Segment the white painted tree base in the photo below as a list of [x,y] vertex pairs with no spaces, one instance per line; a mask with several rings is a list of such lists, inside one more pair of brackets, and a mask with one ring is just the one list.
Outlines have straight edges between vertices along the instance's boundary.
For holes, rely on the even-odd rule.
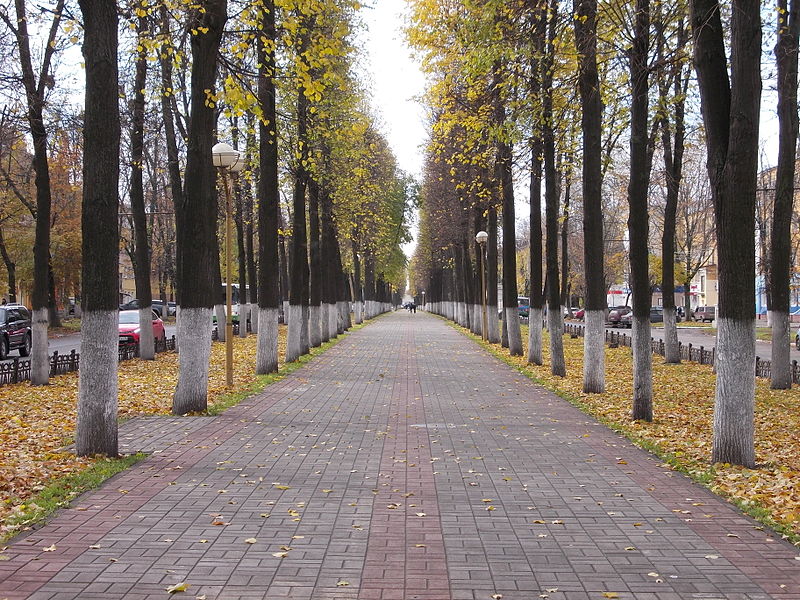
[[652,365],[651,328],[649,316],[643,317],[632,316],[632,342],[633,364],[633,394],[632,419],[651,421],[653,417],[652,395],[653,397]]
[[566,371],[563,346],[563,332],[564,324],[560,306],[555,309],[548,309],[547,318],[550,340],[550,348],[551,374],[558,376],[566,376]]
[[47,308],[37,309],[32,312],[32,341],[31,364],[31,385],[45,385],[49,384],[50,362],[48,340],[48,323],[49,317]]
[[[201,412],[207,409],[208,376],[211,345],[212,312],[210,308],[182,308],[178,329],[178,336],[181,340],[181,351],[179,355],[179,364],[178,383],[173,399],[173,414],[180,415],[190,412]],[[224,322],[222,327],[217,329],[224,329]]]
[[506,307],[504,311],[504,316],[507,323],[508,344],[510,356],[523,356],[523,349],[519,317],[519,311],[518,307]]
[[755,345],[755,325],[754,320],[739,321],[728,318],[718,318],[717,323],[717,340],[715,360],[717,374],[713,423],[712,462],[722,462],[740,465],[751,468],[755,467],[754,439]]
[[259,308],[257,313],[258,329],[256,360],[256,374],[260,375],[277,372],[279,367],[278,360],[278,332],[279,308]]
[[214,308],[214,315],[216,316],[217,332],[217,340],[221,342],[226,340],[226,326],[225,309],[225,305],[221,304],[217,304]]
[[792,338],[788,312],[778,311],[773,311],[772,316],[771,372],[771,389],[790,389],[792,384],[792,377],[790,357],[790,344],[795,343]]
[[585,325],[584,340],[583,387],[583,393],[605,393],[605,310],[586,310],[584,316]]
[[492,343],[500,343],[500,323],[498,309],[498,305],[487,305],[488,321],[488,340]]
[[238,337],[242,338],[246,338],[248,335],[247,326],[247,322],[249,317],[248,304],[238,304],[239,320],[239,330]]
[[664,309],[664,338],[665,360],[666,363],[676,364],[681,362],[679,343],[677,331],[677,317],[675,308]]
[[257,304],[251,303],[247,305],[248,307],[248,314],[250,315],[251,325],[251,333],[257,334],[259,330],[259,318],[258,316],[259,312],[259,308]]
[[119,342],[117,309],[104,311],[84,311],[81,324],[81,368],[79,372],[77,419],[75,436],[76,452],[79,456],[88,456],[96,454],[103,454],[114,457],[118,455],[118,425],[117,427]]
[[308,308],[309,319],[308,320],[309,342],[309,347],[318,347],[322,344],[321,321],[321,307],[318,305],[313,305]]
[[286,362],[293,362],[299,359],[302,354],[301,336],[302,324],[302,306],[298,305],[290,305],[287,313],[289,318],[287,334],[287,339]]
[[338,335],[338,307],[336,303],[333,303],[325,305],[328,315],[327,319],[328,329],[328,340],[335,339]]
[[529,311],[529,329],[528,352],[527,360],[528,364],[543,365],[543,347],[542,322],[543,310],[531,308]]
[[155,357],[155,342],[152,321],[152,307],[139,308],[140,338],[139,343],[139,357],[145,360],[153,360]]

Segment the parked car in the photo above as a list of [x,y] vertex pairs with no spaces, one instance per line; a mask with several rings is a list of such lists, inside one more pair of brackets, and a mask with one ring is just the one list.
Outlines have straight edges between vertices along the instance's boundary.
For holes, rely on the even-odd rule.
[[20,356],[25,357],[30,354],[32,337],[31,330],[31,314],[25,306],[18,304],[5,304],[0,307],[0,360],[6,359],[10,351],[18,348]]
[[[518,296],[518,313],[519,317],[524,318],[529,318],[530,306],[530,298],[522,296]],[[501,305],[498,312],[499,319],[502,320],[504,311]]]
[[[134,299],[126,303],[118,305],[121,311],[126,310],[137,310],[140,308],[138,299]],[[153,300],[151,304],[152,309],[158,316],[160,319],[164,313],[164,305],[162,301],[158,300]]]
[[[651,307],[650,312],[650,322],[652,323],[663,322],[663,308],[659,307]],[[621,317],[621,326],[629,328],[632,328],[632,324],[633,312],[631,311]]]
[[612,327],[617,327],[622,325],[621,321],[623,316],[630,313],[632,309],[628,306],[618,306],[610,309],[606,320],[608,325]]
[[575,310],[574,309],[573,315],[575,319],[580,320],[584,320],[585,313],[585,309],[583,308],[579,308]]
[[695,321],[710,322],[714,321],[716,317],[715,312],[715,306],[698,306],[693,313],[693,320]]
[[[140,339],[140,329],[139,310],[120,310],[118,324],[120,345],[131,344],[138,344]],[[154,339],[163,343],[166,337],[166,334],[163,322],[154,309],[152,323]]]

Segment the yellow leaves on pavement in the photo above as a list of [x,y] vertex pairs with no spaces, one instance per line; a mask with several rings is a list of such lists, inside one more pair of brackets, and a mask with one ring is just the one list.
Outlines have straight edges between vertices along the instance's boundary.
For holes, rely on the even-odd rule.
[[166,588],[166,591],[171,594],[179,593],[180,592],[185,592],[189,588],[189,584],[186,582],[182,582],[175,585]]
[[[101,458],[79,458],[67,450],[75,430],[78,373],[72,373],[50,378],[50,385],[34,387],[27,383],[0,386],[0,456],[4,457],[0,465],[0,535],[8,530],[3,527],[9,514],[21,511],[19,507],[39,489],[54,478],[76,473]],[[119,363],[119,418],[146,415],[169,414],[177,381],[178,355],[172,352],[158,354],[154,361],[134,360]],[[255,381],[256,335],[245,338],[234,337],[234,390],[243,389]],[[230,390],[225,388],[224,345],[215,343],[212,347],[209,375],[209,407]],[[285,351],[285,328],[281,326],[279,336],[279,356],[282,361]]]

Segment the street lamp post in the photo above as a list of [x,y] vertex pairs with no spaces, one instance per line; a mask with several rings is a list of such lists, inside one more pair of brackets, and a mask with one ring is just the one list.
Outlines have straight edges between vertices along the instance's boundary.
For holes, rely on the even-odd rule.
[[225,235],[226,277],[226,317],[225,330],[226,352],[225,370],[226,374],[226,387],[233,387],[233,332],[232,309],[232,277],[231,273],[232,253],[232,207],[230,187],[228,177],[228,172],[237,172],[241,170],[244,162],[239,152],[226,143],[218,143],[212,147],[213,165],[218,168],[223,180],[226,202]]
[[479,231],[476,235],[476,240],[480,247],[481,263],[481,288],[482,310],[482,338],[484,341],[488,340],[488,323],[487,304],[486,281],[486,243],[489,237],[487,232],[483,231]]

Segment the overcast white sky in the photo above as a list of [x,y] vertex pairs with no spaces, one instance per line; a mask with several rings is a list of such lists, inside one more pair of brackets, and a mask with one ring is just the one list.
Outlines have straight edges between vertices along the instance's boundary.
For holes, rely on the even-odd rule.
[[382,117],[382,128],[403,170],[415,176],[420,176],[422,164],[422,146],[425,142],[424,113],[422,105],[416,100],[424,91],[424,78],[416,63],[410,56],[411,52],[404,40],[403,26],[407,9],[405,0],[374,0],[371,6],[365,6],[361,11],[368,29],[364,35],[364,45],[367,57],[365,67],[373,84],[372,104],[377,114]]

